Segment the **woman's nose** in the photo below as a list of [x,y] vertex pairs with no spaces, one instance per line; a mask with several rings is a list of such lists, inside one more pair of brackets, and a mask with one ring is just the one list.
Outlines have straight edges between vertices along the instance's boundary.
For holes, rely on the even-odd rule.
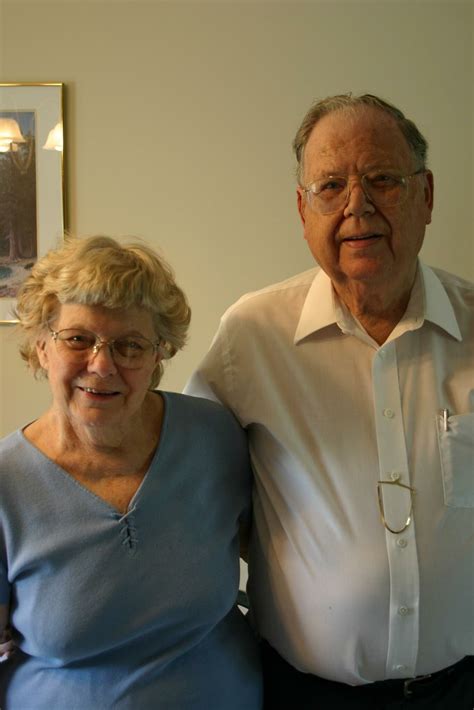
[[97,342],[93,349],[88,362],[88,369],[92,371],[97,372],[100,376],[104,377],[110,374],[114,374],[118,371],[113,356],[113,351],[110,345],[105,342]]

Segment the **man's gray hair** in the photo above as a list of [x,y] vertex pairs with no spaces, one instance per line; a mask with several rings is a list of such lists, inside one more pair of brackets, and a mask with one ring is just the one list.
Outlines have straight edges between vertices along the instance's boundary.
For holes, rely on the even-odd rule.
[[421,169],[426,167],[428,143],[416,126],[414,122],[404,116],[402,111],[390,103],[373,94],[366,94],[359,96],[353,96],[352,93],[331,96],[315,102],[305,116],[292,144],[297,160],[296,172],[298,183],[302,186],[304,155],[305,148],[314,127],[321,118],[330,113],[341,110],[353,111],[362,106],[366,106],[380,109],[394,118],[409,146],[417,162],[417,168]]

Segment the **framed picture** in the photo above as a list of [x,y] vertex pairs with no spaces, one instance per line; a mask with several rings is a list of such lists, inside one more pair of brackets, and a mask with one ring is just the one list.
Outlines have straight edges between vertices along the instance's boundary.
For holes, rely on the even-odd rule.
[[63,83],[57,83],[0,83],[0,324],[15,323],[14,310],[18,289],[27,276],[37,259],[59,243],[63,235],[65,226],[64,191],[63,128]]

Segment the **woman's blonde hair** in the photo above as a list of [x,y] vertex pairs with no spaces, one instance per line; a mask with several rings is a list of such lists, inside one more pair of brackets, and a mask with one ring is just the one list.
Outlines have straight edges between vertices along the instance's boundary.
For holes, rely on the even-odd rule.
[[[56,314],[61,304],[72,303],[91,306],[98,305],[111,309],[137,307],[147,309],[151,314],[162,354],[169,359],[184,346],[191,313],[186,297],[176,283],[170,266],[149,247],[137,241],[123,244],[107,236],[80,238],[67,236],[63,245],[49,252],[36,263],[18,292],[16,312],[24,337],[20,350],[22,356],[36,376],[44,373],[39,362],[36,350],[36,343]],[[163,373],[163,366],[160,360],[152,376],[151,389],[157,386]]]

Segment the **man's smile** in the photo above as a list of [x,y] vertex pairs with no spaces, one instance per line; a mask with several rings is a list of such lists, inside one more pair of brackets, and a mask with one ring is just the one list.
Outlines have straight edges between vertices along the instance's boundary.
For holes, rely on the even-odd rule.
[[372,232],[359,235],[350,235],[346,237],[343,237],[340,241],[341,244],[347,244],[354,248],[362,248],[370,245],[384,237],[384,235],[379,233]]

